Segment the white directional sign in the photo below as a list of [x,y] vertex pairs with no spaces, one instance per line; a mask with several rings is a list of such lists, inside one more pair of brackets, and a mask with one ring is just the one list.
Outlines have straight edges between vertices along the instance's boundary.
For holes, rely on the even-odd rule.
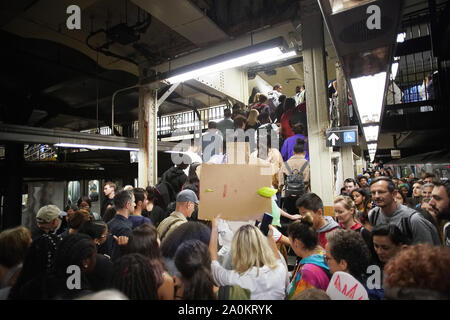
[[339,136],[334,133],[333,132],[327,140],[331,141],[332,146],[335,146],[336,144],[336,140],[339,140],[340,139]]
[[338,147],[354,145],[358,145],[358,126],[349,126],[345,127],[341,127],[331,128],[326,131],[326,143],[327,147]]

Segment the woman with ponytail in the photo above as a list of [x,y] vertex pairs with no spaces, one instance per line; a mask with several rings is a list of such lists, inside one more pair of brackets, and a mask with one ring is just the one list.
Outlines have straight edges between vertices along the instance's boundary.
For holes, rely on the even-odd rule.
[[304,290],[311,288],[316,288],[326,291],[331,277],[328,266],[324,259],[325,251],[319,244],[317,234],[313,227],[313,217],[310,215],[305,215],[302,220],[293,222],[289,226],[287,231],[292,248],[296,255],[301,258],[296,267],[291,281],[287,289],[287,299],[291,299]]
[[181,244],[181,245],[177,250],[175,256],[175,264],[180,273],[181,277],[175,276],[175,283],[177,290],[174,296],[178,299],[189,300],[213,300],[217,299],[214,290],[214,283],[211,271],[211,258],[207,246],[202,242],[198,240],[190,240]]

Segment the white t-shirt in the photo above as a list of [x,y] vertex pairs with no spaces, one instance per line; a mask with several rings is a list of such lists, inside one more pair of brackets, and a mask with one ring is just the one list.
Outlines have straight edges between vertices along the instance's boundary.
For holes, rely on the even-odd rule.
[[256,266],[241,275],[234,270],[228,270],[222,267],[217,260],[213,260],[211,264],[212,272],[216,284],[220,286],[233,285],[237,285],[245,289],[250,290],[251,294],[250,300],[284,300],[285,296],[287,269],[280,258],[277,262],[277,266],[274,270],[266,266],[260,267],[258,276]]

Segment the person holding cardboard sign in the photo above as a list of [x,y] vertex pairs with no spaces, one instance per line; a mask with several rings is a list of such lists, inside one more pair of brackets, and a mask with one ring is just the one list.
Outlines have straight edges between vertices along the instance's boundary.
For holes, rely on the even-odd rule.
[[257,227],[249,224],[241,226],[233,236],[232,245],[231,249],[233,270],[228,270],[221,266],[218,261],[217,245],[218,237],[218,227],[220,215],[212,220],[212,230],[209,248],[212,262],[211,265],[212,272],[215,283],[220,286],[237,285],[251,292],[250,299],[253,300],[283,300],[285,297],[285,293],[287,270],[278,251],[272,235],[273,231],[271,226],[268,236],[266,238]]

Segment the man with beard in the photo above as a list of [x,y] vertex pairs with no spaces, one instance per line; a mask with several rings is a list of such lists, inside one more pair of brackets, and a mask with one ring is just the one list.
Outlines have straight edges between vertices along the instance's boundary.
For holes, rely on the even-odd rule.
[[398,192],[391,178],[380,176],[372,181],[370,188],[372,199],[375,203],[377,207],[373,209],[369,212],[369,223],[373,226],[384,224],[395,224],[405,234],[411,239],[412,244],[425,243],[429,243],[433,245],[440,245],[441,241],[435,226],[421,215],[415,210],[395,202],[395,196]]
[[[435,213],[438,223],[442,223],[443,220],[450,220],[450,181],[447,180],[445,183],[438,183],[436,182],[432,192],[431,199],[429,202],[431,214]],[[450,223],[447,223],[443,229],[444,238],[444,242],[446,246],[450,246]]]

